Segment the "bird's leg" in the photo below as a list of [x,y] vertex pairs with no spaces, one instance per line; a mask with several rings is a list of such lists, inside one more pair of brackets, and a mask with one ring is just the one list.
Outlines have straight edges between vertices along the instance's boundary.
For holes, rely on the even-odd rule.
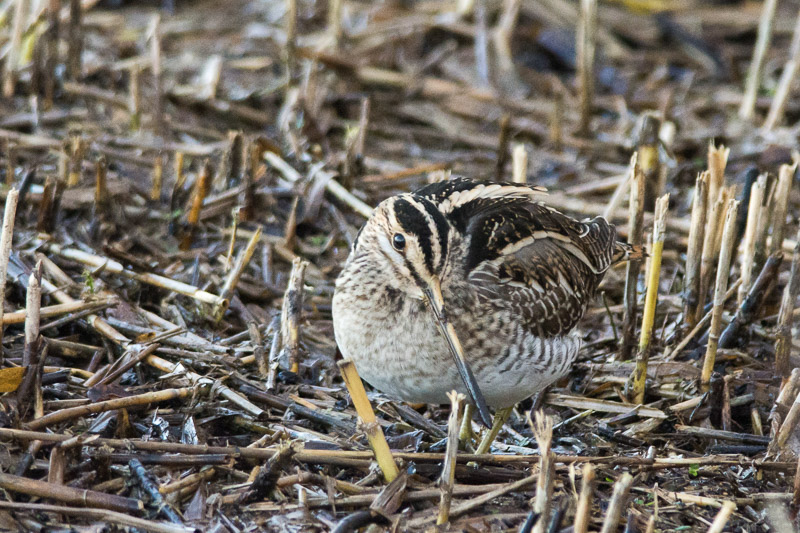
[[485,433],[476,451],[476,454],[484,454],[488,452],[492,444],[496,438],[500,430],[508,419],[513,407],[497,409],[493,419],[492,427],[489,431]]
[[474,413],[474,405],[467,403],[465,409],[459,435],[459,441],[463,443],[467,446],[470,446],[475,437],[475,435],[472,429],[472,421]]

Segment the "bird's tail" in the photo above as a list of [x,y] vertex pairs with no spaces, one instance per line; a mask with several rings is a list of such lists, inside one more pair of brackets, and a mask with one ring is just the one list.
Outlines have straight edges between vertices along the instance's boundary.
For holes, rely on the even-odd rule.
[[647,255],[643,246],[637,245],[633,245],[619,241],[616,241],[614,252],[612,259],[612,264],[616,264],[620,262],[634,260],[639,260],[644,259]]

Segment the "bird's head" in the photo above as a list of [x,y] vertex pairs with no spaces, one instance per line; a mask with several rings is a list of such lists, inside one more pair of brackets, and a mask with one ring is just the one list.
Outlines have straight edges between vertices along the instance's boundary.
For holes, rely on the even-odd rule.
[[370,254],[392,275],[395,281],[394,286],[410,296],[421,299],[434,288],[437,292],[441,276],[447,258],[451,227],[444,216],[433,203],[422,197],[411,194],[403,194],[388,199],[378,205],[373,214],[359,233],[354,248],[354,255]]

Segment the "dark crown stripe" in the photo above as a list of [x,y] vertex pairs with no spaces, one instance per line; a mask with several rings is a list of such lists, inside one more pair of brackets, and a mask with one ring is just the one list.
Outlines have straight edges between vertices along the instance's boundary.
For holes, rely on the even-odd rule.
[[419,199],[420,204],[424,207],[428,215],[434,222],[436,228],[438,240],[440,245],[440,254],[439,261],[437,266],[440,271],[443,267],[447,256],[449,231],[449,225],[443,214],[439,211],[433,203],[421,197]]
[[416,236],[421,250],[423,254],[426,266],[432,274],[434,271],[434,257],[432,243],[433,236],[430,229],[427,212],[422,211],[414,204],[404,199],[398,199],[394,205],[394,213],[396,219],[406,233]]

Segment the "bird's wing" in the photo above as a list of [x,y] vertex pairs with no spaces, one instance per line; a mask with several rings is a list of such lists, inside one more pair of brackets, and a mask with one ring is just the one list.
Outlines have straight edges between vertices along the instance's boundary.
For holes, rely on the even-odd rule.
[[460,215],[466,220],[465,234],[468,238],[464,267],[477,292],[491,301],[503,300],[511,303],[524,327],[530,331],[544,337],[559,336],[568,333],[582,316],[600,281],[612,262],[617,245],[615,228],[602,218],[580,222],[531,199],[512,198],[492,205],[478,205]]

